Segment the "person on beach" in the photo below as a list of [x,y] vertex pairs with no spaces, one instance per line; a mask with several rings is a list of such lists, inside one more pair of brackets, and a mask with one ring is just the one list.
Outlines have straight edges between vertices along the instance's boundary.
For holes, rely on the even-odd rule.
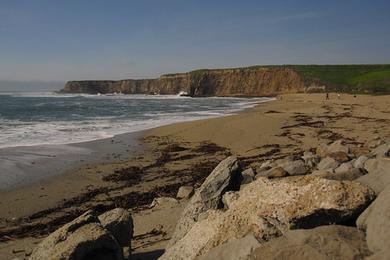
[[337,93],[337,97],[339,100],[341,96],[340,93]]
[[327,91],[326,96],[326,100],[329,100],[329,93]]

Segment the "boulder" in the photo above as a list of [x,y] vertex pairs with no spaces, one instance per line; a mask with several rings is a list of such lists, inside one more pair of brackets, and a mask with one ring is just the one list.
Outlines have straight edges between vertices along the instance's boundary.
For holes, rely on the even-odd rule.
[[357,181],[362,183],[365,184],[370,187],[378,194],[389,184],[390,184],[390,158],[381,158],[377,159],[370,159],[366,161],[365,166],[366,171],[369,173],[357,179]]
[[300,230],[293,230],[289,231],[283,236],[261,245],[256,248],[251,255],[249,259],[281,259],[294,260],[331,259],[362,259],[370,254],[364,239],[364,235],[359,232],[356,228],[343,226],[331,225],[329,226],[323,226],[312,229]]
[[349,152],[349,148],[346,146],[345,146],[343,141],[341,140],[337,140],[328,146],[328,153],[344,152],[344,153],[348,154]]
[[370,158],[366,157],[368,156],[363,155],[359,156],[353,163],[353,165],[355,168],[359,168],[363,169],[364,167],[364,163]]
[[111,210],[100,215],[98,218],[102,226],[110,232],[115,238],[119,244],[123,247],[131,247],[131,240],[133,236],[134,232],[133,220],[131,214],[126,210],[122,208],[117,208],[112,210]]
[[114,237],[110,233],[110,232],[103,228],[96,216],[90,210],[79,217],[55,231],[43,240],[33,251],[30,257],[31,260],[39,260],[44,259],[48,260],[67,259],[81,260],[88,259],[106,259],[110,260],[123,259],[122,247],[118,243]]
[[305,165],[304,161],[300,160],[295,160],[293,161],[288,161],[281,163],[278,164],[278,166],[283,168],[290,176],[298,175],[302,175],[306,174],[308,170],[307,169]]
[[335,169],[335,173],[343,173],[352,171],[354,168],[351,162],[344,162],[346,163],[342,163],[339,167]]
[[325,157],[319,162],[317,166],[318,170],[332,170],[336,169],[339,165],[339,162],[338,162],[334,159],[330,157]]
[[176,197],[179,199],[189,199],[194,193],[194,188],[191,186],[181,186],[179,189]]
[[374,192],[365,186],[356,182],[343,181],[343,182],[308,176],[298,176],[300,177],[275,179],[260,178],[242,188],[237,199],[232,201],[226,211],[212,210],[205,213],[199,221],[194,223],[185,235],[168,248],[161,259],[194,259],[205,254],[211,249],[229,241],[234,238],[241,238],[252,232],[258,241],[267,241],[281,235],[291,229],[310,228],[322,225],[347,221],[357,216],[374,198]]
[[199,260],[215,260],[219,259],[228,260],[243,260],[247,259],[251,254],[255,248],[261,245],[257,240],[253,235],[254,234],[250,234],[240,239],[233,239],[217,247],[212,249],[205,255],[200,257]]
[[242,172],[242,178],[241,185],[250,183],[251,182],[255,179],[255,173],[251,167],[247,169]]
[[274,167],[274,168],[264,171],[257,173],[256,177],[257,178],[255,179],[264,177],[271,178],[279,178],[288,176],[288,173],[281,167]]
[[350,159],[347,153],[339,151],[340,152],[334,152],[329,154],[328,156],[334,159],[338,162],[341,163],[349,161]]
[[386,143],[379,146],[371,152],[371,155],[375,156],[376,158],[389,157],[390,155],[390,143]]
[[242,176],[241,175],[241,169],[238,160],[235,156],[230,156],[221,162],[206,179],[199,189],[195,193],[192,197],[183,211],[181,216],[176,226],[176,228],[168,245],[168,248],[179,240],[184,237],[198,219],[200,215],[208,210],[222,208],[223,206],[222,197],[225,192],[239,189]]
[[390,249],[390,189],[390,185],[387,185],[383,191],[379,195],[373,203],[361,214],[357,220],[357,224],[358,228],[364,230],[366,234],[366,238],[368,246],[371,251],[375,253],[383,252]]

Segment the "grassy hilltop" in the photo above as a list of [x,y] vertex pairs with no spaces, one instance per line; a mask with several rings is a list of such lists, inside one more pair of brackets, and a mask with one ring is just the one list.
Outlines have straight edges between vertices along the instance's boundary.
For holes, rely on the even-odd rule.
[[292,68],[301,73],[304,78],[310,80],[317,80],[326,84],[333,90],[343,92],[369,93],[376,94],[390,94],[390,65],[290,65]]

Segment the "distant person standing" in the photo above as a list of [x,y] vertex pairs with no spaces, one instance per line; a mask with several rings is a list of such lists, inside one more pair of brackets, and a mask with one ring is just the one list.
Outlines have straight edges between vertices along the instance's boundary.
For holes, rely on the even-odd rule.
[[326,100],[329,100],[329,93],[327,91],[326,96]]
[[339,100],[341,96],[340,93],[337,93],[337,97]]

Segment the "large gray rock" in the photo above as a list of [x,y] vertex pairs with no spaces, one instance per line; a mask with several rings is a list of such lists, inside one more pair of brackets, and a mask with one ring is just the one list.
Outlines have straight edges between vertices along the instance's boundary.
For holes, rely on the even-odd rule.
[[260,246],[260,244],[255,237],[251,233],[243,238],[239,239],[233,239],[217,247],[212,249],[205,255],[200,257],[199,260],[216,260],[220,259],[227,260],[244,260],[248,258],[254,250],[256,248]]
[[273,259],[277,260],[281,259],[292,260],[309,260],[318,259],[316,260],[337,259],[341,260],[348,259],[362,259],[370,254],[364,239],[364,235],[359,232],[356,228],[333,225],[328,226],[323,226],[312,229],[300,230],[293,230],[288,232],[283,236],[261,245],[257,247],[248,259]]
[[307,173],[308,169],[307,169],[305,164],[304,161],[300,160],[294,160],[292,161],[287,161],[283,163],[279,163],[278,166],[283,168],[290,176],[299,175],[303,175]]
[[340,164],[334,159],[330,157],[325,157],[319,162],[317,166],[318,170],[333,170],[337,168]]
[[222,197],[225,192],[232,190],[238,190],[241,182],[241,169],[238,160],[235,156],[230,156],[221,162],[206,179],[199,189],[195,193],[185,208],[178,222],[174,233],[168,245],[168,248],[187,234],[187,233],[198,219],[200,215],[210,209],[223,208]]
[[75,260],[98,259],[102,259],[112,260],[123,259],[122,249],[116,240],[107,230],[102,227],[97,218],[90,210],[76,219],[60,228],[44,239],[33,251],[30,257],[31,260],[47,260],[70,259]]
[[390,184],[390,158],[380,158],[378,159],[370,159],[366,161],[365,166],[366,171],[367,170],[368,174],[364,175],[356,180],[370,187],[378,194],[389,184]]
[[310,228],[321,225],[342,222],[355,217],[374,199],[374,192],[365,186],[355,182],[343,182],[308,176],[299,176],[301,177],[274,179],[260,178],[245,186],[239,192],[238,198],[230,202],[229,207],[226,211],[214,210],[207,211],[198,222],[194,222],[186,234],[169,247],[160,259],[194,259],[199,256],[206,254],[210,249],[227,242],[234,238],[241,238],[250,233],[254,234],[257,240],[265,241],[281,235],[291,229]]
[[134,232],[133,220],[131,214],[126,210],[122,208],[117,208],[104,213],[98,217],[98,218],[102,226],[110,232],[115,238],[119,244],[123,247],[131,247],[131,240],[133,236]]
[[[387,185],[385,189],[381,192],[374,202],[361,214],[357,220],[357,224],[358,228],[364,230],[366,233],[366,238],[369,249],[376,254],[386,252],[390,253],[389,248],[390,250],[390,185]],[[390,254],[388,254],[386,259],[390,259]]]

